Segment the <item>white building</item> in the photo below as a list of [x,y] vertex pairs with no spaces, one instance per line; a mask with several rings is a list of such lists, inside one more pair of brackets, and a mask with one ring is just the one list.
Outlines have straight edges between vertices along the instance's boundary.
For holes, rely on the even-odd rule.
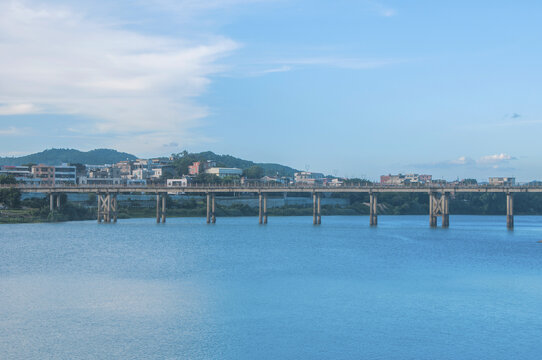
[[167,187],[184,187],[188,186],[188,179],[185,177],[178,179],[167,179],[167,184],[166,182]]
[[74,166],[70,166],[66,164],[62,164],[62,165],[54,167],[54,178],[55,184],[77,184],[76,167]]
[[212,174],[222,178],[222,177],[231,176],[241,176],[242,174],[242,170],[238,168],[229,168],[213,167],[206,170],[205,169],[205,173],[210,174]]
[[300,184],[316,185],[320,185],[323,184],[324,178],[324,174],[320,173],[311,172],[305,171],[301,172],[298,172],[294,174],[295,183]]

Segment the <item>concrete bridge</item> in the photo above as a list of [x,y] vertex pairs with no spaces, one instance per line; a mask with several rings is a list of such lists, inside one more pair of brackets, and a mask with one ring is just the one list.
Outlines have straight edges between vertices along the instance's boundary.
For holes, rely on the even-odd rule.
[[207,206],[206,217],[207,223],[216,223],[215,206],[215,195],[227,193],[244,193],[257,195],[259,200],[259,223],[264,225],[268,223],[267,204],[267,198],[269,194],[283,193],[308,193],[312,195],[313,203],[313,224],[317,225],[321,224],[321,193],[369,193],[370,225],[376,226],[378,222],[377,206],[379,193],[425,193],[429,195],[429,223],[431,227],[437,227],[437,217],[442,217],[441,223],[442,227],[449,227],[449,197],[457,193],[506,193],[507,227],[512,230],[514,226],[514,218],[513,201],[515,193],[542,193],[542,186],[475,186],[443,185],[411,186],[368,185],[334,187],[324,186],[282,185],[261,185],[257,184],[241,185],[213,185],[199,184],[184,186],[167,187],[162,185],[57,185],[53,186],[17,184],[15,185],[0,185],[0,188],[18,188],[21,192],[34,193],[44,193],[49,196],[50,210],[60,206],[60,194],[67,193],[93,193],[97,195],[97,222],[116,222],[118,209],[117,194],[142,193],[156,195],[156,223],[166,223],[166,194],[171,193],[205,194]]

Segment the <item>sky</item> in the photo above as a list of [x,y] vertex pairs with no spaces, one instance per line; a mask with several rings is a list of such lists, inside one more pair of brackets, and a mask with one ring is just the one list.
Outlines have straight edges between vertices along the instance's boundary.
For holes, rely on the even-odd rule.
[[0,0],[0,156],[17,156],[54,148],[112,148],[142,157],[162,156],[183,151],[196,152],[209,150],[259,162],[273,162],[337,176],[360,177],[376,180],[387,173],[426,173],[449,180],[471,178],[487,181],[488,176],[514,176],[520,181],[542,179],[542,101],[542,50],[541,1],[505,1],[265,0],[91,0],[68,1]]

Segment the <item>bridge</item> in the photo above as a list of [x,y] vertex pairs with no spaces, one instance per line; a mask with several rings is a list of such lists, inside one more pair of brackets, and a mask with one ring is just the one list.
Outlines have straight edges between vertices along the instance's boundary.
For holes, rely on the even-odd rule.
[[168,193],[200,194],[206,195],[206,223],[216,223],[215,206],[215,194],[235,193],[256,194],[259,199],[259,223],[264,225],[268,223],[267,204],[267,198],[269,194],[283,193],[308,193],[312,195],[313,205],[313,224],[317,225],[321,224],[321,194],[326,193],[369,193],[370,225],[376,226],[378,222],[378,193],[426,193],[429,197],[429,225],[437,228],[437,217],[441,217],[441,226],[445,228],[449,227],[449,198],[457,193],[506,193],[507,228],[514,229],[514,193],[542,193],[542,186],[530,186],[442,185],[398,186],[382,185],[355,185],[335,187],[325,186],[290,185],[273,184],[269,185],[258,184],[234,185],[192,184],[194,185],[168,187],[161,185],[46,185],[10,184],[0,186],[0,188],[15,188],[25,193],[46,193],[49,197],[50,211],[54,211],[56,198],[56,208],[60,207],[60,194],[79,193],[93,193],[97,195],[97,222],[117,222],[118,205],[117,200],[117,194],[142,193],[156,195],[156,223],[166,223],[166,198]]

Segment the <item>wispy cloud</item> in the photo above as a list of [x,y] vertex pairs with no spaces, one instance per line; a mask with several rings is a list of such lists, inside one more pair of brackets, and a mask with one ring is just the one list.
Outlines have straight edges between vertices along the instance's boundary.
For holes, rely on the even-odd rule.
[[398,13],[395,9],[383,4],[384,3],[378,2],[379,1],[368,0],[368,2],[375,11],[380,15],[384,17],[390,17],[394,16]]
[[0,129],[0,136],[15,135],[19,135],[23,134],[23,130],[19,128],[14,127],[10,127],[6,129]]
[[0,3],[0,103],[0,115],[12,115],[34,113],[74,114],[91,120],[85,123],[73,124],[73,128],[82,127],[89,132],[127,135],[144,133],[149,137],[169,138],[159,144],[171,142],[189,134],[189,129],[197,125],[197,120],[207,115],[207,110],[196,102],[195,98],[203,93],[210,82],[210,76],[225,70],[217,62],[240,46],[229,38],[208,36],[205,41],[194,42],[184,39],[147,35],[117,27],[87,16],[65,6],[54,6],[16,0],[8,0]]
[[486,155],[475,159],[466,156],[462,156],[452,160],[447,160],[430,163],[416,164],[412,166],[416,168],[427,169],[431,168],[440,169],[447,168],[464,167],[497,168],[504,164],[511,162],[509,161],[517,160],[517,158],[510,155],[503,153],[498,154]]
[[367,59],[359,58],[337,57],[304,57],[300,58],[294,58],[278,60],[272,62],[286,66],[323,66],[350,69],[361,69],[359,70],[377,68],[400,63],[404,62],[404,60],[392,59]]

